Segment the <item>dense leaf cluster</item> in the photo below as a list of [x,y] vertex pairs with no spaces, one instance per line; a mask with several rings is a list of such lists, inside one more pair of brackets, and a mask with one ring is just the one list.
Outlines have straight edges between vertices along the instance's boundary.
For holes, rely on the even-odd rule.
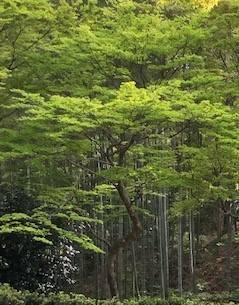
[[[115,255],[137,238],[142,228],[138,215],[154,217],[150,197],[165,195],[170,197],[169,212],[172,221],[189,213],[194,214],[210,206],[219,207],[225,215],[238,219],[239,143],[238,81],[239,67],[239,5],[237,0],[206,1],[190,0],[165,1],[115,0],[104,1],[58,0],[2,0],[0,4],[0,146],[1,182],[12,187],[21,186],[27,192],[37,193],[37,202],[31,201],[22,208],[16,208],[22,198],[14,200],[14,207],[10,207],[12,194],[6,198],[2,190],[0,225],[0,235],[2,239],[23,238],[33,245],[37,244],[41,247],[54,247],[58,241],[79,246],[85,250]],[[125,235],[104,229],[109,222],[127,214],[131,222]],[[143,197],[149,199],[144,206],[140,206]]]

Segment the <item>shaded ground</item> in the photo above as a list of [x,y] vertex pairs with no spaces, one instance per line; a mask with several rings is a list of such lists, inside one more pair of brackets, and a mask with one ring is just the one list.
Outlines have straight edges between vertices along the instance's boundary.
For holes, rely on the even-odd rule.
[[198,258],[197,266],[198,266],[197,270],[199,282],[199,289],[210,291],[220,291],[227,290],[231,291],[239,288],[239,235],[237,235],[234,241],[230,243],[225,237],[221,242],[213,241],[208,246],[203,249]]

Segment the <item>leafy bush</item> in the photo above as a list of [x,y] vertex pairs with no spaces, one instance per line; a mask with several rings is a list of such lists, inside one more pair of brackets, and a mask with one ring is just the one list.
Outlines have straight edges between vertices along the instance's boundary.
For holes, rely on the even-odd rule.
[[[83,295],[79,294],[71,294],[61,293],[45,295],[36,293],[37,292],[31,293],[28,291],[18,291],[12,288],[9,285],[5,284],[0,286],[0,305],[97,305],[95,304],[102,305],[224,305],[228,304],[232,305],[238,303],[239,303],[239,291],[236,291],[230,294],[223,294],[223,297],[217,294],[213,295],[208,295],[203,297],[193,298],[180,298],[176,296],[171,296],[168,300],[164,300],[158,297],[143,297],[139,299],[133,299],[120,301],[115,299],[111,300],[99,300],[98,302],[94,299],[87,298]],[[225,295],[227,298],[225,301]]]
[[237,291],[232,292],[230,296],[230,300],[235,302],[239,303],[239,290],[235,290]]
[[13,289],[8,285],[2,285],[0,288],[0,304],[3,305],[24,305],[26,304],[22,293],[17,291]]
[[225,304],[235,303],[239,303],[239,290],[236,290],[232,292],[231,292],[212,293],[212,294],[207,293],[203,293],[198,296],[201,303],[208,303]]
[[59,293],[57,294],[52,294],[47,297],[44,302],[43,305],[95,305],[95,300],[88,298],[82,295],[72,294]]

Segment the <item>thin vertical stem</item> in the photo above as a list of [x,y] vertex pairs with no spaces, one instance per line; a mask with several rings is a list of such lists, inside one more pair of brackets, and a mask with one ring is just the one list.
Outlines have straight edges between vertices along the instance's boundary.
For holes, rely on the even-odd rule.
[[182,296],[183,290],[183,222],[182,224],[183,220],[181,215],[178,220],[178,289],[181,296]]
[[194,231],[194,220],[193,213],[194,212],[190,211],[189,216],[189,232],[190,250],[190,265],[192,281],[192,291],[195,292],[196,290],[196,283],[195,266],[196,263],[195,258],[195,248]]

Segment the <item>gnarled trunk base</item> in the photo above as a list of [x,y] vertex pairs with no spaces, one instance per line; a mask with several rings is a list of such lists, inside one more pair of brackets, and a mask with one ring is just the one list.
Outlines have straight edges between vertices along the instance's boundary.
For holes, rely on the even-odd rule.
[[108,256],[107,267],[107,278],[110,291],[111,297],[114,297],[119,298],[119,291],[118,287],[116,271],[115,271],[117,256],[117,255],[118,254],[109,252]]

